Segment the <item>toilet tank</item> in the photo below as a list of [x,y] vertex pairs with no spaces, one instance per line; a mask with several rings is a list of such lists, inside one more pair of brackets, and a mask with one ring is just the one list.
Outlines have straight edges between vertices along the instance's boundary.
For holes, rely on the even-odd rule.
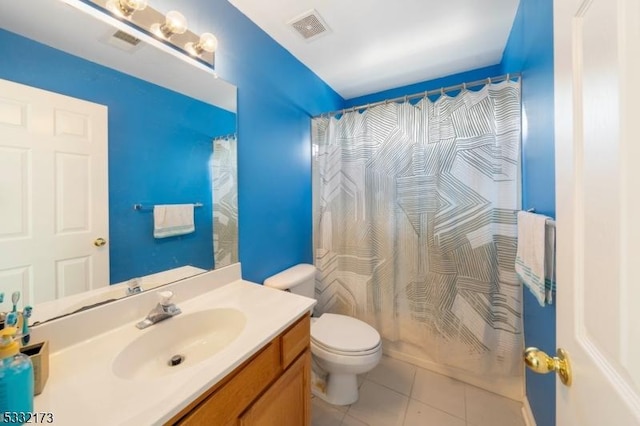
[[288,290],[292,293],[315,299],[315,275],[316,267],[310,264],[299,264],[294,266],[267,278],[264,282],[264,286],[284,290]]

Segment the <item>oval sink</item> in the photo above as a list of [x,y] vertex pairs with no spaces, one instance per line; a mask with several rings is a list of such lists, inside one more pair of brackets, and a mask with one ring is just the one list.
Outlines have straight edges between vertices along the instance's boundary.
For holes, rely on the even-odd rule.
[[156,324],[141,332],[141,336],[122,349],[115,359],[113,365],[113,371],[119,377],[126,379],[151,379],[175,373],[187,367],[195,365],[225,348],[239,336],[246,324],[246,316],[239,310],[231,308],[219,308],[178,315]]

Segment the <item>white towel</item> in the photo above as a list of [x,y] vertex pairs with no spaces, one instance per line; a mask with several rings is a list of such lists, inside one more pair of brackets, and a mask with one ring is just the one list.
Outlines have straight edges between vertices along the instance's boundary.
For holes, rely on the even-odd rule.
[[173,205],[155,205],[153,210],[154,220],[154,238],[163,238],[191,233],[195,231],[194,218],[194,204],[175,204]]
[[547,226],[548,217],[543,215],[521,211],[517,214],[518,228],[518,241],[515,270],[522,281],[532,292],[541,306],[552,302],[552,292],[555,285],[555,226],[551,225]]
[[555,255],[556,245],[556,234],[555,221],[547,220],[546,223],[545,252],[545,281],[546,303],[551,304],[553,300],[553,293],[556,288],[556,259]]

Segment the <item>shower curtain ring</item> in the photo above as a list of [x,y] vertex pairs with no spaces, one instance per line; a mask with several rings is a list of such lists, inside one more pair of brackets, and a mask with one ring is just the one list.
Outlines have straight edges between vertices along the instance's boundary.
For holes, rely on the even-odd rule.
[[466,83],[462,83],[462,90],[464,91],[468,90],[467,89]]
[[444,96],[445,95],[445,91],[443,86],[440,90],[441,94],[441,96]]

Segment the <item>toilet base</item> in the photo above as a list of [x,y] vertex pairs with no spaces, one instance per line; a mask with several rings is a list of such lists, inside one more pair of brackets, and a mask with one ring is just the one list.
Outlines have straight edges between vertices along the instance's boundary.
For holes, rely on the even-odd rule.
[[355,403],[359,397],[357,378],[356,374],[346,374],[335,373],[328,374],[325,381],[319,378],[312,381],[312,394],[333,405],[349,405]]

